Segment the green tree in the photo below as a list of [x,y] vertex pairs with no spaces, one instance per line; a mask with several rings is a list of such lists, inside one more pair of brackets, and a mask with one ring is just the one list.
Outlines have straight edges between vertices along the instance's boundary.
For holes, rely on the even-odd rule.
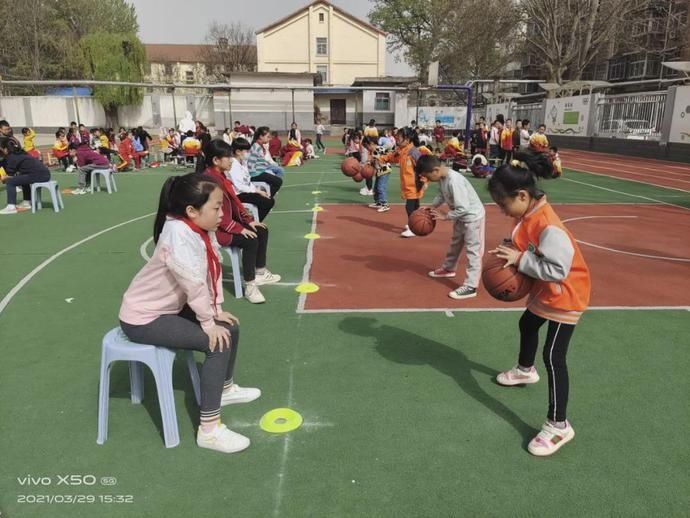
[[[80,44],[84,58],[84,73],[89,79],[131,82],[142,82],[146,58],[144,46],[134,33],[114,33],[96,32],[88,35],[81,39]],[[143,99],[143,92],[141,88],[135,87],[111,86],[97,86],[94,90],[94,95],[104,107],[107,117],[111,120],[115,120],[117,116],[117,108],[121,106],[140,105]]]

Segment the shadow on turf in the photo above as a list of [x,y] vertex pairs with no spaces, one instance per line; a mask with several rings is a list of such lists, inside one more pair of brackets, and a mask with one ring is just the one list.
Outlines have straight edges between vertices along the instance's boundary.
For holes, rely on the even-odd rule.
[[409,272],[423,277],[431,281],[445,285],[449,289],[456,289],[458,285],[457,281],[452,278],[439,278],[431,279],[428,277],[429,265],[418,262],[382,255],[368,255],[364,256],[348,255],[342,255],[341,258],[346,261],[365,263],[364,268],[372,271],[389,272]]
[[474,376],[481,373],[494,379],[499,372],[484,365],[471,360],[459,350],[402,329],[386,325],[380,325],[376,319],[365,317],[346,317],[339,325],[340,329],[349,334],[367,337],[373,337],[376,341],[376,350],[383,357],[390,361],[407,365],[429,365],[441,373],[453,379],[464,392],[510,425],[522,436],[524,448],[538,431],[524,421],[502,402],[496,399],[479,386]]

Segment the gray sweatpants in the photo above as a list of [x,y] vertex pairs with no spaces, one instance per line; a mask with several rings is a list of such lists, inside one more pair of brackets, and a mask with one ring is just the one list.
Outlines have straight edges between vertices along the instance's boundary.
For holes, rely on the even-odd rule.
[[473,288],[478,288],[482,269],[482,259],[484,252],[485,230],[485,219],[484,217],[476,221],[468,223],[458,220],[454,221],[453,234],[443,267],[447,271],[455,271],[464,245],[468,262],[465,279],[463,285],[469,286]]
[[231,334],[231,345],[220,352],[218,346],[213,353],[209,348],[209,340],[208,336],[201,327],[194,312],[186,305],[179,315],[162,315],[152,322],[144,325],[131,325],[121,321],[121,327],[125,335],[133,342],[166,347],[173,349],[191,349],[204,352],[207,356],[201,368],[200,379],[201,402],[200,407],[202,415],[220,409],[222,393],[225,382],[232,380],[239,341],[239,326],[216,321],[217,324],[228,329]]

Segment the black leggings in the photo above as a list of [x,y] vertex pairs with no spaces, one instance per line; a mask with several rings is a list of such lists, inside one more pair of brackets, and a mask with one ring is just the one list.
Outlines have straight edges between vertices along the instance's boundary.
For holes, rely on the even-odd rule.
[[368,190],[372,190],[373,188],[374,180],[373,176],[372,178],[369,178],[365,179],[365,184]]
[[267,250],[269,233],[267,228],[256,227],[257,238],[251,238],[238,234],[233,235],[230,246],[242,249],[242,259],[243,275],[245,282],[250,282],[255,280],[256,272],[256,268],[265,268],[267,257]]
[[316,136],[316,145],[318,150],[325,150],[325,147],[323,143],[322,142],[322,135],[318,134]]
[[273,207],[274,207],[275,201],[272,197],[268,198],[256,193],[242,193],[237,196],[242,202],[254,205],[258,208],[259,216],[259,221],[263,221]]
[[200,385],[201,399],[200,410],[202,414],[216,412],[220,409],[222,392],[225,383],[232,380],[239,341],[239,326],[216,321],[216,324],[224,327],[230,331],[231,337],[231,346],[225,348],[221,353],[219,346],[212,352],[209,347],[209,337],[202,329],[193,311],[186,304],[179,315],[163,315],[146,325],[131,325],[121,321],[120,325],[126,336],[133,342],[166,347],[173,349],[197,350],[206,353],[206,358],[200,371]]
[[[568,400],[569,386],[569,380],[566,359],[567,349],[576,325],[565,324],[549,320],[548,330],[543,353],[543,359],[547,370],[549,393],[549,405],[547,418],[554,421],[565,421]],[[547,320],[526,310],[519,321],[520,335],[520,345],[519,366],[524,367],[530,367],[534,365],[536,353],[538,348],[539,330]]]
[[271,191],[271,197],[274,198],[281,187],[284,181],[279,177],[271,173],[266,172],[259,175],[252,177],[251,180],[253,182],[264,182],[270,185]]
[[416,210],[420,207],[420,200],[418,199],[408,199],[406,200],[406,204],[405,206],[408,217]]

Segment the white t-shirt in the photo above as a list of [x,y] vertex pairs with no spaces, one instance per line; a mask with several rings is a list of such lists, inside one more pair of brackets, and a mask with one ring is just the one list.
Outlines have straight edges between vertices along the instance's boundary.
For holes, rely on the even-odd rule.
[[257,190],[256,186],[251,182],[251,177],[247,166],[233,157],[231,167],[229,171],[225,173],[226,177],[232,182],[238,194],[245,193],[255,193]]
[[529,146],[530,137],[529,130],[523,128],[520,132],[520,147],[523,148],[528,148]]
[[316,134],[321,135],[323,135],[325,131],[325,128],[322,124],[318,124],[316,128]]

